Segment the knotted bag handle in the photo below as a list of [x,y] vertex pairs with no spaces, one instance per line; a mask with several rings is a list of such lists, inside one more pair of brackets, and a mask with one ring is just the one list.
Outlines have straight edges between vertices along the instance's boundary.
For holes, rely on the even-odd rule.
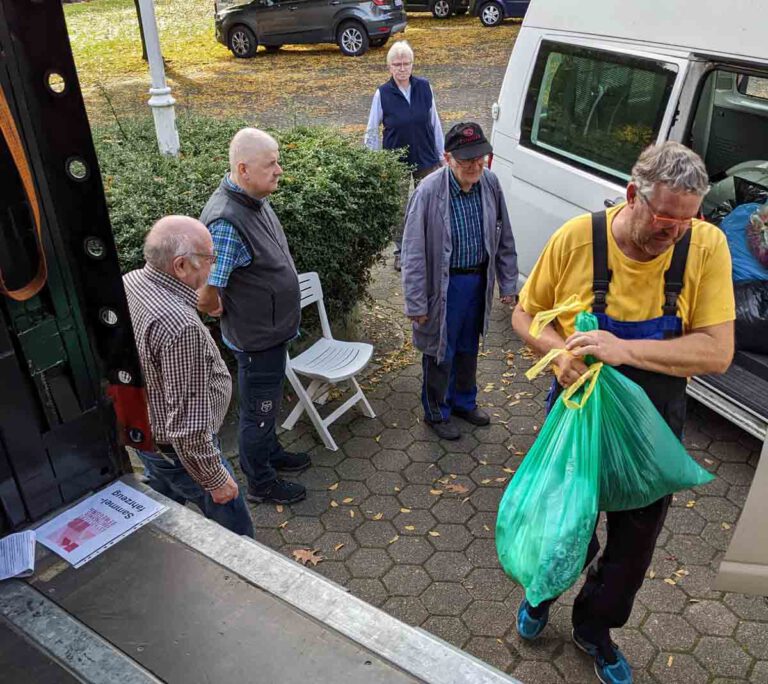
[[45,254],[42,242],[42,226],[39,201],[32,176],[32,172],[14,119],[4,93],[0,89],[0,128],[22,182],[26,196],[32,211],[35,230],[38,259],[38,267],[36,275],[23,287],[13,290],[8,290],[0,268],[0,293],[16,301],[22,302],[28,300],[40,292],[47,280],[47,266]]

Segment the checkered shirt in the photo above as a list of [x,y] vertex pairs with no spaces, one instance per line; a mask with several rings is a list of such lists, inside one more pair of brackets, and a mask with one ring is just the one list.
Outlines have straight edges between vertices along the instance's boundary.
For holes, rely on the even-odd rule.
[[230,401],[232,386],[230,375],[209,332],[196,313],[196,291],[170,276],[147,265],[142,269],[134,270],[123,277],[136,342],[147,389],[151,425],[156,443],[172,445],[189,474],[206,490],[212,490],[224,484],[228,477],[214,438],[222,424]]
[[452,171],[449,174],[451,232],[452,238],[452,250],[450,268],[470,268],[478,266],[487,260],[487,255],[484,243],[483,224],[483,211],[481,186],[479,182],[473,185],[469,192],[463,192]]
[[[211,269],[208,281],[209,285],[221,288],[227,287],[229,277],[234,269],[248,266],[252,259],[250,252],[232,223],[222,218],[212,222],[208,227],[212,237],[214,249],[217,256],[216,262]],[[236,192],[246,193],[245,191],[233,182],[227,173],[224,182],[227,188]]]

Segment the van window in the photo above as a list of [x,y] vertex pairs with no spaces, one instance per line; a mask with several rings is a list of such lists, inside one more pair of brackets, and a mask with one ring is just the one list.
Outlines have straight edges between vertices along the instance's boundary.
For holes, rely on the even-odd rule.
[[676,65],[603,51],[543,41],[527,96],[522,133],[523,144],[555,157],[566,159],[612,180],[627,182],[633,164],[642,149],[657,138],[677,71]]
[[704,202],[703,211],[710,221],[718,223],[736,207],[742,204],[768,201],[768,76],[768,72],[755,69],[746,74],[744,68],[723,66],[708,73],[702,82],[693,120],[686,141],[705,161],[712,188]]

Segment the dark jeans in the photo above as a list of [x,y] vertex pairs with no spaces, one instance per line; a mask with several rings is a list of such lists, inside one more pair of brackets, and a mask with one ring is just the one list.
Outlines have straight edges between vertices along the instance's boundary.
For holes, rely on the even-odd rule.
[[[153,452],[139,451],[138,454],[145,466],[145,475],[148,480],[148,485],[158,492],[183,505],[190,501],[198,506],[205,516],[237,534],[253,537],[254,530],[248,508],[241,493],[233,500],[225,504],[216,504],[210,494],[199,485],[188,473],[177,456],[166,456]],[[222,463],[234,478],[231,466],[226,459],[222,459]]]
[[481,274],[450,275],[446,306],[446,319],[447,339],[445,357],[439,365],[436,358],[425,354],[422,358],[423,377],[422,400],[426,420],[430,422],[447,421],[453,408],[470,411],[476,408],[477,387],[476,382],[477,360],[479,348],[479,338],[483,324],[486,286],[485,276]]
[[[437,165],[412,172],[408,178],[408,186],[410,186],[410,179],[413,179],[414,190],[425,177],[434,171],[440,168],[439,162]],[[394,237],[395,247],[394,255],[398,255],[401,253],[402,245],[402,238],[404,227],[404,223],[402,223],[397,227],[397,232]],[[407,203],[409,190],[410,188],[406,186],[404,194],[404,203]]]
[[239,453],[240,465],[252,489],[256,489],[276,479],[276,472],[271,463],[284,453],[276,434],[276,421],[279,414],[283,391],[287,344],[282,344],[270,349],[258,352],[235,352],[238,364],[239,402]]

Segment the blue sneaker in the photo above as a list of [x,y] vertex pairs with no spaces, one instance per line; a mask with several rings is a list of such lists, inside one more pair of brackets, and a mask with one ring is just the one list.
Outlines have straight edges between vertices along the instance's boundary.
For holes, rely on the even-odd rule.
[[581,636],[573,628],[572,635],[572,640],[577,647],[595,659],[594,669],[597,676],[602,684],[633,684],[632,670],[625,657],[616,644],[611,642],[607,645],[593,643]]
[[537,638],[541,633],[547,624],[549,616],[549,609],[548,605],[541,617],[535,617],[531,615],[531,611],[532,607],[525,597],[519,605],[517,617],[517,629],[519,636],[525,640],[531,641]]

